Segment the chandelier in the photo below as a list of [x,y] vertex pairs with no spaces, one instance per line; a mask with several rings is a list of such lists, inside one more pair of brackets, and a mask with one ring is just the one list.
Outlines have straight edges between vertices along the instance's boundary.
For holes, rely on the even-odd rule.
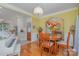
[[43,15],[43,9],[40,7],[35,7],[33,11],[34,15],[39,16]]

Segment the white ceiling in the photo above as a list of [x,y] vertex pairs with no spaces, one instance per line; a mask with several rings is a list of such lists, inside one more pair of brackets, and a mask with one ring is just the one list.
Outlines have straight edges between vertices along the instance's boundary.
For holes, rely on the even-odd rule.
[[79,6],[79,4],[77,3],[15,3],[10,5],[13,5],[22,9],[28,12],[33,13],[33,9],[38,6],[42,8],[43,8],[44,12],[44,15],[51,14],[49,13],[54,13],[60,11],[67,9],[68,9]]
[[[33,9],[38,6],[42,8],[43,8],[44,12],[44,15],[46,15],[60,11],[72,8],[77,7],[79,6],[79,3],[9,3],[9,5],[12,5],[19,8],[20,9],[21,9],[29,13],[33,14]],[[9,19],[15,19],[16,15],[20,15],[20,14],[11,10],[5,8],[1,8],[0,11],[0,18]],[[28,15],[25,16],[28,17]]]
[[19,16],[26,17],[30,17],[27,15],[25,15],[12,10],[4,8],[3,6],[1,9],[0,7],[0,19],[3,19],[14,20]]

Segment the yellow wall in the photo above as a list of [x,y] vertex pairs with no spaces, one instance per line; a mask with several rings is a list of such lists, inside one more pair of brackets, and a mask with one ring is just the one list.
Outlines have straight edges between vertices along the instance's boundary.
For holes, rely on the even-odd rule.
[[78,14],[78,8],[75,8],[74,10],[67,12],[54,15],[50,16],[40,19],[36,17],[32,17],[32,22],[35,27],[36,27],[34,30],[33,28],[33,32],[37,32],[37,29],[36,28],[38,28],[40,25],[45,31],[45,25],[46,21],[50,19],[52,17],[56,17],[65,19],[64,20],[64,31],[67,32],[68,32],[69,29],[71,25],[75,24],[76,18],[76,17]]
[[78,9],[78,16],[79,14],[79,7]]

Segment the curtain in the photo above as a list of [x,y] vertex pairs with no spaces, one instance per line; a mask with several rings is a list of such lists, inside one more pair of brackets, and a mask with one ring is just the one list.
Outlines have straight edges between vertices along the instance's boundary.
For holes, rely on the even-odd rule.
[[74,50],[75,48],[78,53],[79,55],[79,14],[77,17],[76,24],[75,33],[74,44]]

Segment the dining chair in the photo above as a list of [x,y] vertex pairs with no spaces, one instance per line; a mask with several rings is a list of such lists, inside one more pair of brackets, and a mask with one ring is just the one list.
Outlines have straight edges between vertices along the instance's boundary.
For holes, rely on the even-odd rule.
[[41,49],[41,53],[42,51],[41,56],[43,52],[44,51],[45,51],[49,53],[50,53],[50,48],[51,46],[50,41],[50,37],[47,33],[43,32],[40,32],[39,35],[39,40],[40,44],[39,42]]
[[51,47],[51,52],[53,55],[57,55],[58,51],[58,46],[57,42],[59,39],[56,32],[57,31],[53,31],[53,35],[51,41],[53,41],[53,45]]
[[[63,42],[59,42],[58,41],[59,49],[62,50],[63,54],[64,53],[68,52],[67,53],[68,57],[70,55],[70,51],[76,52],[74,48],[73,50],[70,45],[70,32],[68,32],[67,42],[61,41]],[[61,51],[59,51],[59,52],[60,52]],[[66,51],[66,52],[65,52],[65,51]]]
[[69,56],[68,47],[69,49],[69,44],[70,36],[70,32],[68,32],[68,35],[66,43],[65,41],[63,41],[57,42],[59,46],[59,53],[61,49],[62,50],[61,54],[65,48],[66,50],[67,48],[67,52]]

